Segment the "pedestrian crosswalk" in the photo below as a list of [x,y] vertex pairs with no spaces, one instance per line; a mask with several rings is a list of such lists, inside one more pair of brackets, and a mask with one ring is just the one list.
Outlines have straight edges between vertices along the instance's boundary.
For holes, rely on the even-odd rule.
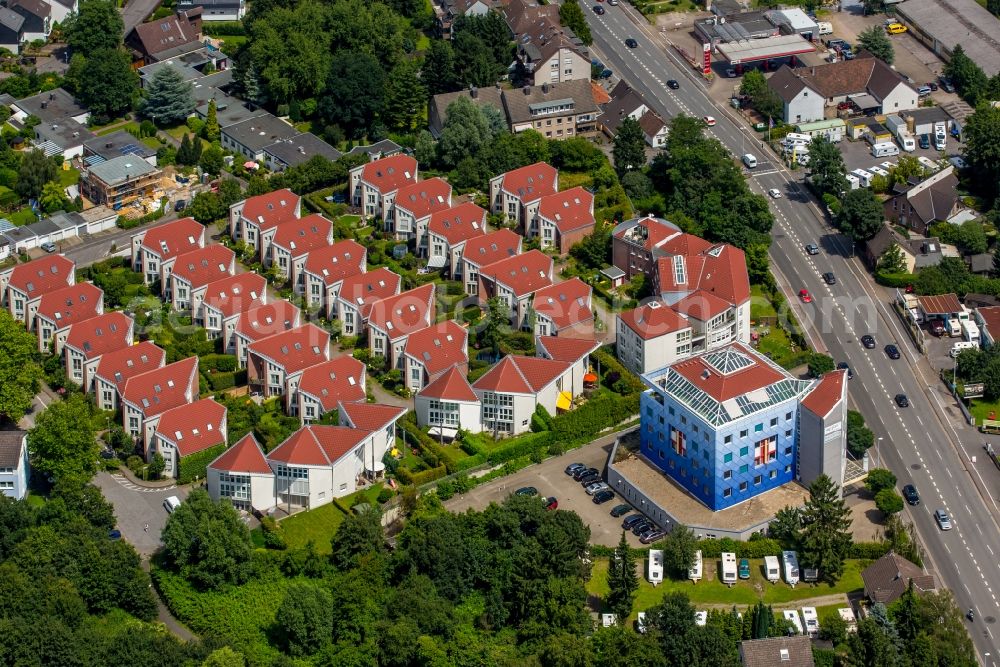
[[110,475],[119,485],[130,490],[140,492],[157,492],[168,491],[176,488],[176,485],[172,485],[161,487],[152,488],[139,486],[132,482],[123,475],[119,473]]

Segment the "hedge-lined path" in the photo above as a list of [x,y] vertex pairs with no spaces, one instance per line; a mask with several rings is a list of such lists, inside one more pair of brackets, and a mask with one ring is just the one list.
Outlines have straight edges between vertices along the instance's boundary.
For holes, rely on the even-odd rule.
[[[157,621],[163,624],[167,629],[171,633],[181,640],[186,641],[196,640],[198,637],[172,615],[154,586],[152,589],[157,606]],[[141,566],[147,573],[150,569],[150,564],[148,558],[143,558]]]

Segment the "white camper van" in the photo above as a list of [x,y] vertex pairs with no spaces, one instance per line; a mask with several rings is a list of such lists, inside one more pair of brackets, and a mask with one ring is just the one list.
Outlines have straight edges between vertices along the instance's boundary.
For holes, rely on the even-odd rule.
[[850,173],[858,178],[861,187],[870,187],[871,183],[872,175],[871,173],[865,170],[858,168]]
[[828,35],[833,33],[833,27],[831,22],[818,22],[818,32],[819,36],[823,36]]
[[738,578],[738,569],[736,556],[734,552],[722,552],[720,562],[722,573],[722,583],[726,584],[730,586],[736,583]]
[[769,582],[774,583],[780,580],[781,576],[779,561],[776,556],[765,556],[765,569],[766,577]]
[[786,582],[793,587],[799,582],[800,576],[796,551],[783,551],[782,553],[784,576]]
[[703,576],[703,559],[701,550],[697,550],[695,554],[694,563],[692,567],[689,569],[688,578],[697,583]]
[[819,627],[817,611],[815,607],[803,607],[801,611],[804,622],[806,634],[811,638],[817,638],[819,634]]
[[952,358],[956,358],[965,350],[976,349],[980,346],[976,343],[965,341],[954,343],[949,353]]
[[648,556],[647,580],[655,586],[663,582],[664,566],[664,551],[650,548]]

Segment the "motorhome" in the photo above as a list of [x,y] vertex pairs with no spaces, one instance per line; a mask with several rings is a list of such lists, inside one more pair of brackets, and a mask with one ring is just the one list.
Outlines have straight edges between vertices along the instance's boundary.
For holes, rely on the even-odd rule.
[[889,176],[889,172],[879,166],[873,166],[866,169],[871,173],[879,175],[886,178]]
[[802,133],[795,133],[794,132],[786,134],[782,141],[783,144],[788,145],[798,142],[809,143],[812,138],[810,135]]
[[818,35],[823,36],[828,35],[833,33],[833,27],[831,22],[821,22],[823,21],[817,23],[818,29]]
[[962,332],[960,322],[958,318],[952,318],[948,320],[948,331],[950,337],[957,337],[961,336]]
[[766,578],[769,582],[774,583],[780,580],[781,576],[779,561],[776,556],[765,556],[764,563],[765,561],[765,572]]
[[954,344],[948,354],[953,358],[957,358],[963,351],[978,348],[978,344],[966,341],[962,341]]
[[894,143],[879,143],[872,145],[871,152],[874,157],[885,157],[899,155],[899,148]]
[[647,563],[647,580],[655,586],[663,582],[664,566],[664,551],[650,548]]
[[688,578],[695,582],[699,582],[703,575],[703,560],[701,551],[697,550],[695,553],[694,563],[688,573]]
[[734,552],[722,552],[720,563],[722,573],[721,582],[730,586],[737,582],[738,576],[738,568],[736,556]]
[[860,186],[860,181],[858,177],[853,174],[846,174],[846,178],[850,186],[850,190],[857,190]]
[[871,183],[872,175],[871,173],[865,170],[859,168],[852,171],[851,173],[858,178],[859,182],[862,187],[870,187]]
[[784,619],[790,622],[794,629],[794,634],[799,635],[803,634],[803,628],[801,620],[797,611],[793,610],[784,610],[782,613]]
[[796,551],[782,551],[783,568],[785,581],[793,588],[799,581],[800,577],[799,566]]
[[910,134],[903,132],[899,132],[896,136],[897,143],[904,151],[911,152],[916,151],[916,145],[915,138]]
[[978,326],[971,320],[963,320],[961,323],[963,334],[963,340],[973,343],[978,347],[980,344],[980,332]]
[[819,624],[817,611],[815,607],[803,607],[801,611],[806,633],[811,638],[817,638],[819,634]]
[[839,608],[837,612],[846,625],[848,632],[857,632],[857,620],[854,612],[852,608]]

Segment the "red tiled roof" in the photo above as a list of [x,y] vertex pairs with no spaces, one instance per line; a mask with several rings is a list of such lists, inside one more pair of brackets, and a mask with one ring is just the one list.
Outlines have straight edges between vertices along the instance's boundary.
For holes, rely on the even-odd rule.
[[90,283],[84,282],[54,290],[42,296],[39,302],[37,315],[54,323],[56,327],[60,329],[91,318],[100,313],[103,308],[103,290]]
[[550,194],[557,192],[558,171],[553,167],[543,162],[533,164],[503,173],[502,187],[504,191],[517,196],[524,203],[530,202]]
[[657,260],[657,270],[659,293],[672,293],[677,292],[686,293],[696,289],[705,264],[705,257],[701,254],[691,256],[662,257]]
[[[573,363],[577,361],[598,349],[601,344],[593,338],[576,338],[545,336],[537,336],[536,341],[536,356],[544,356],[559,361]],[[545,354],[540,354],[539,347]]]
[[134,345],[104,353],[98,365],[96,375],[116,385],[120,393],[124,387],[124,383],[131,378],[163,366],[166,358],[165,351],[150,341],[144,341]]
[[462,257],[480,267],[484,267],[500,260],[517,255],[521,250],[522,238],[510,229],[502,228],[467,241]]
[[619,314],[619,319],[642,338],[647,340],[691,327],[690,321],[662,302],[655,301]]
[[525,253],[497,261],[480,269],[480,275],[502,284],[511,289],[517,297],[524,296],[552,284],[551,276],[553,265],[553,259],[539,250],[534,249]]
[[67,337],[66,345],[80,351],[88,359],[92,359],[112,351],[128,346],[129,336],[133,326],[133,319],[120,312],[115,311],[98,315],[77,323],[73,325]]
[[608,92],[596,82],[592,81],[591,84],[592,94],[596,104],[601,105],[609,103],[612,99]]
[[301,428],[290,436],[267,455],[267,460],[296,465],[327,466],[334,463],[370,436],[370,432],[343,426],[311,425]]
[[801,405],[820,417],[826,417],[837,403],[844,398],[844,390],[847,372],[846,370],[834,370],[823,375],[802,400]]
[[750,298],[750,288],[744,251],[727,244],[716,244],[701,254],[685,256],[679,261],[683,261],[683,274],[686,282],[678,283],[674,257],[660,257],[657,262],[660,292],[687,292],[701,289],[714,295],[733,305],[742,304]]
[[454,366],[418,392],[418,396],[455,401],[475,402],[479,400],[466,379],[466,377]]
[[279,226],[274,235],[273,244],[288,251],[292,257],[299,257],[318,248],[329,246],[332,232],[332,223],[321,215],[313,214],[302,218],[289,221]]
[[978,307],[977,311],[982,320],[989,335],[994,340],[1000,339],[1000,306],[995,307]]
[[198,361],[197,357],[191,357],[134,376],[126,380],[122,395],[123,400],[140,409],[147,418],[188,402],[187,392],[193,387],[192,394],[196,394],[198,386],[197,373]]
[[339,402],[364,401],[366,397],[365,390],[365,365],[349,355],[344,355],[312,366],[303,371],[299,384],[299,391],[310,395],[320,402],[324,412],[336,409]]
[[434,283],[429,283],[424,285],[384,299],[373,304],[369,316],[369,324],[386,333],[390,340],[415,332],[428,326],[434,317]]
[[486,211],[472,202],[466,202],[449,209],[433,213],[428,224],[429,231],[446,239],[451,246],[485,234],[486,228]]
[[75,273],[75,263],[61,254],[54,254],[15,266],[11,274],[8,284],[25,294],[31,299],[65,286],[72,284]]
[[415,219],[420,219],[435,212],[446,210],[451,207],[451,186],[441,178],[436,177],[430,179],[407,185],[400,188],[395,199],[395,206],[411,213]]
[[467,347],[468,334],[466,330],[453,320],[448,320],[410,334],[405,345],[404,353],[423,365],[430,375],[435,375],[450,367],[468,362]]
[[329,347],[330,333],[311,323],[250,343],[248,353],[263,357],[282,367],[286,373],[294,373],[329,359]]
[[141,245],[159,257],[161,261],[169,259],[204,245],[205,227],[189,216],[160,226],[147,231],[143,237]]
[[221,312],[223,317],[228,317],[263,304],[266,297],[266,279],[253,271],[232,276],[225,277],[208,284],[203,301],[204,305],[212,308]]
[[242,218],[256,225],[262,230],[269,229],[288,220],[295,219],[300,197],[288,189],[282,189],[273,192],[251,197],[246,200],[241,213]]
[[366,248],[355,241],[347,239],[311,251],[304,265],[304,271],[322,279],[325,285],[331,285],[346,278],[364,272],[366,265]]
[[224,431],[227,409],[211,398],[206,398],[165,411],[161,416],[156,429],[157,433],[175,445],[180,456],[187,456],[226,442],[226,436]]
[[400,189],[406,184],[416,182],[417,178],[418,164],[414,158],[404,154],[400,154],[382,158],[364,165],[362,171],[362,178],[364,182],[373,187],[380,193],[384,195]]
[[591,287],[575,276],[569,280],[541,288],[535,292],[532,304],[532,308],[536,313],[545,317],[552,321],[558,331],[579,323],[592,321],[594,316],[590,306],[591,300]]
[[404,407],[372,403],[345,403],[340,406],[340,417],[347,419],[353,428],[371,432],[380,431],[401,417],[408,410]]
[[235,328],[235,332],[252,341],[256,341],[279,333],[294,328],[299,320],[299,308],[282,298],[269,303],[250,309],[242,313]]
[[223,245],[213,244],[178,256],[175,262],[172,276],[187,282],[193,288],[198,288],[209,284],[223,277],[232,275],[235,255],[233,251]]
[[672,255],[697,255],[705,252],[713,246],[712,243],[699,237],[686,233],[681,233],[670,237],[658,247]]
[[728,302],[704,290],[697,290],[674,304],[673,309],[679,313],[706,323],[711,318],[723,313],[732,306]]
[[570,369],[571,363],[542,358],[508,355],[499,362],[472,385],[476,389],[505,393],[535,394]]
[[249,433],[225,451],[207,467],[220,471],[264,474],[268,474],[272,472],[261,448],[252,433]]
[[646,217],[639,220],[635,226],[627,226],[628,221],[621,224],[614,234],[615,237],[623,239],[627,236],[631,238],[637,238],[633,232],[638,226],[646,229],[645,238],[639,237],[638,245],[649,251],[663,243],[669,238],[679,234],[679,228],[666,220],[650,217]]
[[753,363],[726,376],[706,361],[704,355],[678,362],[671,367],[698,388],[720,403],[771,385],[785,378],[783,374],[762,360],[754,353],[748,351],[743,345],[733,344],[714,353],[733,351],[748,357]]
[[595,225],[595,218],[593,212],[594,196],[582,187],[578,186],[565,191],[543,197],[539,204],[539,216],[554,223],[561,233],[564,233]]
[[358,309],[363,317],[367,317],[373,303],[399,293],[401,277],[385,267],[380,267],[375,270],[349,277],[343,281],[338,297]]

